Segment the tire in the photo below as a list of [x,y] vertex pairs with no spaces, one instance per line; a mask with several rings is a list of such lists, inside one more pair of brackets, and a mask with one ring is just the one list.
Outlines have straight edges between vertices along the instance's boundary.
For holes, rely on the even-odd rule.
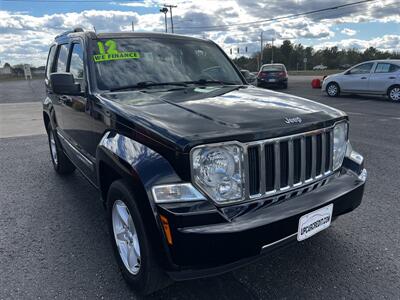
[[147,295],[152,293],[169,285],[172,282],[159,266],[156,261],[154,251],[146,233],[145,226],[134,197],[134,192],[127,181],[123,180],[117,180],[112,183],[109,189],[107,197],[107,208],[108,224],[112,246],[119,267],[125,280],[134,291],[142,295]]
[[49,123],[47,130],[49,147],[50,149],[50,154],[53,166],[56,172],[61,175],[65,175],[73,173],[76,168],[70,160],[65,154],[62,149],[61,143],[59,141],[57,137],[56,132]]
[[396,85],[389,88],[387,93],[388,97],[391,101],[400,103],[400,85]]
[[282,88],[285,89],[289,88],[288,87],[288,83],[284,83],[286,84],[283,84]]
[[340,88],[338,84],[334,82],[332,82],[327,85],[326,90],[327,95],[331,97],[338,97],[340,94]]

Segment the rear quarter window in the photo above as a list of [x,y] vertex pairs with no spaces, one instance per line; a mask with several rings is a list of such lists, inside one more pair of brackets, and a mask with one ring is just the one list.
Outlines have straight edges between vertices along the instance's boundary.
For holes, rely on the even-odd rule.
[[53,71],[53,64],[56,51],[56,46],[52,45],[49,51],[46,67],[46,78],[50,77],[49,76]]
[[55,72],[66,72],[68,57],[68,53],[69,49],[68,48],[68,44],[63,44],[58,47],[58,51],[56,68]]
[[399,65],[391,64],[389,71],[390,72],[396,72],[400,71],[400,67]]

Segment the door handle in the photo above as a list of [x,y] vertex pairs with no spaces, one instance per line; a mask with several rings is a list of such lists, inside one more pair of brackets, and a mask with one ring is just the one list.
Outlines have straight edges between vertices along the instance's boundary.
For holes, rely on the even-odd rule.
[[367,79],[367,77],[361,77],[361,79]]
[[396,77],[392,76],[390,77],[388,78],[390,79],[396,79]]

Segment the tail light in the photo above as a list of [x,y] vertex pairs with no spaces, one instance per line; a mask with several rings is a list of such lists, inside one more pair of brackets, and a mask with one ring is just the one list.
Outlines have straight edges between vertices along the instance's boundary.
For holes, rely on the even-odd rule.
[[282,77],[287,77],[287,72],[283,71],[281,72],[279,72],[279,76]]

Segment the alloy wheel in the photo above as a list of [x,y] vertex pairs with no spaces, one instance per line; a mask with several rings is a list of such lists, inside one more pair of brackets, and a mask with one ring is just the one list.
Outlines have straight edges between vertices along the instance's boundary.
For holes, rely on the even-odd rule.
[[330,84],[327,90],[329,96],[336,96],[338,92],[338,88],[335,84],[331,84],[331,86]]
[[126,204],[121,200],[115,200],[112,210],[112,223],[114,236],[117,247],[118,248],[120,257],[124,264],[127,270],[133,275],[137,275],[140,269],[141,263],[141,259],[139,241],[137,232],[133,222],[132,217]]
[[400,101],[400,87],[396,87],[392,89],[391,88],[389,95],[390,99],[394,101]]

